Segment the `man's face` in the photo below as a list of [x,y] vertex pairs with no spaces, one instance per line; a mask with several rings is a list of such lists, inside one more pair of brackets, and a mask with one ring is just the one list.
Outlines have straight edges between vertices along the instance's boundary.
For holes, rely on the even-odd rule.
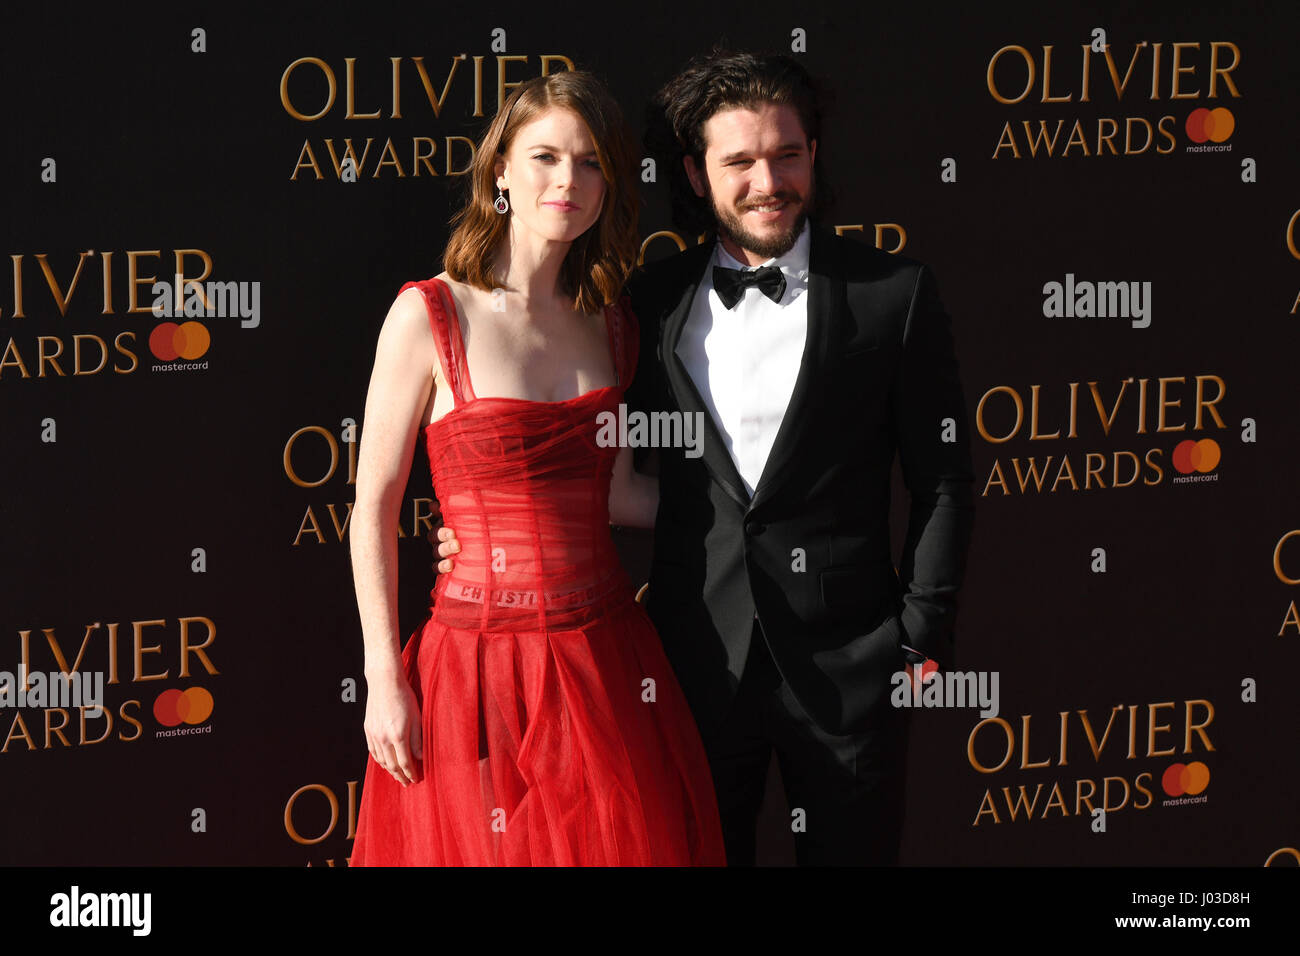
[[808,144],[796,111],[790,106],[765,103],[756,110],[735,107],[715,113],[703,124],[706,148],[702,170],[689,155],[683,162],[696,194],[710,201],[724,247],[738,260],[753,266],[788,251],[802,230],[813,195],[813,165],[817,141]]

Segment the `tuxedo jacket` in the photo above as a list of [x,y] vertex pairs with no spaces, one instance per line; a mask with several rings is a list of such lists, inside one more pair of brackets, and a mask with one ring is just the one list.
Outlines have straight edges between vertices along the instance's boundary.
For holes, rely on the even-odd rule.
[[[806,343],[793,393],[752,500],[690,375],[675,352],[698,287],[712,263],[713,240],[639,270],[626,286],[641,332],[640,365],[625,397],[630,411],[703,413],[702,454],[692,458],[685,448],[658,448],[660,494],[646,607],[703,732],[723,721],[739,686],[757,618],[778,668],[799,704],[825,732],[843,734],[863,730],[889,701],[892,675],[905,665],[904,643],[943,664],[950,663],[955,619],[974,513],[968,420],[950,328],[929,269],[917,262],[844,238],[813,220],[810,237]],[[891,557],[890,482],[896,453],[912,506],[898,570]]]

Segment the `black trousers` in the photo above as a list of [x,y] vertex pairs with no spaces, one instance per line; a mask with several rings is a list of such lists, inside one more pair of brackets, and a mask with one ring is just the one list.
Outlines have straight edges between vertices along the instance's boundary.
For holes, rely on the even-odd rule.
[[754,866],[757,823],[772,753],[776,753],[791,815],[790,820],[799,865],[897,865],[904,813],[905,765],[910,711],[888,707],[861,733],[834,736],[823,731],[804,713],[777,670],[757,620],[737,697],[726,719],[703,739],[711,764],[729,865]]

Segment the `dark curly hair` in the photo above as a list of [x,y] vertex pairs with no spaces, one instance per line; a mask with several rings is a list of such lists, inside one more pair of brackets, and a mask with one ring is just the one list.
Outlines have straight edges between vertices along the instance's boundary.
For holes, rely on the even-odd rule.
[[690,155],[702,169],[705,151],[704,124],[721,110],[740,107],[753,109],[765,103],[789,105],[797,112],[807,139],[820,144],[813,166],[815,188],[810,215],[818,216],[834,199],[821,167],[823,103],[830,103],[830,94],[824,85],[814,80],[801,63],[787,56],[735,52],[716,46],[708,53],[695,57],[653,97],[647,109],[644,144],[662,172],[667,170],[674,225],[687,236],[713,231],[717,223],[707,199],[696,195],[684,170],[683,157]]

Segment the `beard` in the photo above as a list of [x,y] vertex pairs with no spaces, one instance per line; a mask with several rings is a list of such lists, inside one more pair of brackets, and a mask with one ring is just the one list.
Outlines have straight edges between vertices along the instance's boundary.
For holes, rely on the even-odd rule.
[[[720,207],[711,190],[706,185],[706,195],[718,233],[744,249],[769,259],[778,257],[790,250],[804,228],[814,189],[810,184],[808,195],[802,198],[791,190],[783,190],[770,196],[749,199],[736,211]],[[750,209],[771,204],[775,202],[799,203],[799,211],[789,229],[767,236],[756,235],[744,226],[741,216]]]

